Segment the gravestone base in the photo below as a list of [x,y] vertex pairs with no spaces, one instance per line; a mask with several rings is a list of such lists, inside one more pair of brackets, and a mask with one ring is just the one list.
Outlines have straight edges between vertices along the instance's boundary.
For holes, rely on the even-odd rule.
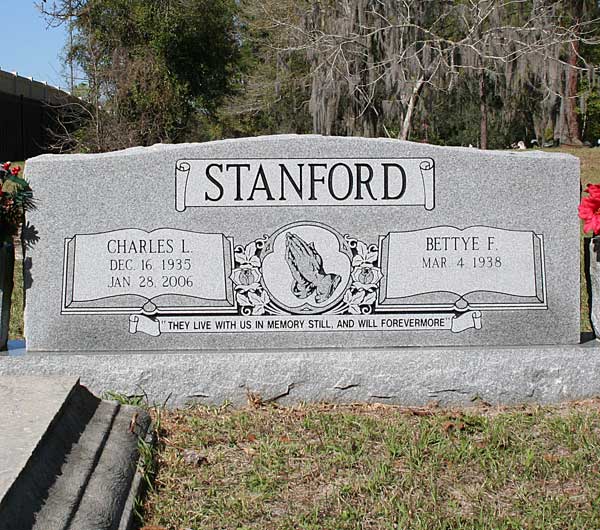
[[32,353],[0,358],[0,375],[76,375],[87,388],[98,394],[108,390],[130,395],[145,395],[151,403],[166,404],[169,408],[181,407],[193,402],[217,406],[226,402],[243,407],[250,395],[287,405],[303,402],[328,402],[339,403],[372,402],[412,406],[421,406],[435,402],[441,405],[464,405],[483,401],[491,404],[550,403],[600,396],[600,341],[590,341],[579,345],[502,347],[496,346],[379,349],[363,350],[301,350],[250,352],[140,352]]

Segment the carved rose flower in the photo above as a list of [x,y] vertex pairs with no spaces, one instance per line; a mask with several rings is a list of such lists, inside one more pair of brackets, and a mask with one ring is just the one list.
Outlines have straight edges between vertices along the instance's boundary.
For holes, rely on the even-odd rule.
[[376,288],[377,285],[383,276],[379,268],[365,262],[360,267],[356,267],[352,272],[353,286],[358,289],[366,291],[370,291]]
[[254,291],[260,288],[261,273],[257,268],[249,265],[243,265],[238,268],[234,269],[229,278],[234,282],[236,290],[243,292],[247,292]]

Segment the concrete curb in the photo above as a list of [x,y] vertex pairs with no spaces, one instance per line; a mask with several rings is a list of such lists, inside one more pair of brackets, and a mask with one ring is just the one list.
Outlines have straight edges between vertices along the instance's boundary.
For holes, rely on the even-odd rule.
[[[135,479],[139,460],[138,439],[147,435],[150,423],[149,414],[138,408],[98,399],[75,381],[71,389],[63,394],[63,401],[57,413],[53,416],[52,409],[40,419],[37,431],[30,429],[30,422],[20,425],[20,417],[13,417],[11,427],[14,432],[21,430],[26,441],[29,434],[29,445],[35,447],[25,464],[12,482],[5,480],[6,487],[0,500],[0,527],[4,530],[74,530],[84,528],[99,530],[114,529],[125,520],[129,524],[132,518],[130,498],[135,495],[139,486]],[[11,387],[19,392],[11,392],[17,404],[12,409],[35,407],[36,401],[24,405],[20,403],[27,400],[26,391],[31,378],[0,378],[3,389]],[[13,436],[13,446],[3,450],[3,468],[10,467],[13,453],[19,453],[19,439]],[[38,378],[37,385],[46,386],[50,395],[57,378]],[[35,399],[44,398],[38,387]],[[17,461],[19,468],[23,465]]]
[[[143,475],[139,469],[139,463],[141,460],[141,455],[139,456],[137,468],[133,478],[127,499],[124,506],[118,530],[130,530],[134,522],[135,510],[136,501],[142,496],[144,489]],[[154,428],[153,424],[150,424],[147,435],[145,436],[144,441],[154,447],[156,440],[154,434]]]

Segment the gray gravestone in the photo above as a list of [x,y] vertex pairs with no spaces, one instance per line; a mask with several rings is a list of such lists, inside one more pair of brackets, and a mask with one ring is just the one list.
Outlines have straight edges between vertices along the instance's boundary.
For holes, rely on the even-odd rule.
[[94,155],[46,155],[27,161],[26,174],[36,194],[38,207],[28,218],[39,239],[29,252],[26,330],[28,351],[116,351],[283,350],[331,348],[385,348],[401,346],[454,346],[577,344],[580,338],[579,299],[579,162],[574,156],[530,151],[517,153],[441,147],[392,140],[309,136],[278,136],[197,144],[165,145]]

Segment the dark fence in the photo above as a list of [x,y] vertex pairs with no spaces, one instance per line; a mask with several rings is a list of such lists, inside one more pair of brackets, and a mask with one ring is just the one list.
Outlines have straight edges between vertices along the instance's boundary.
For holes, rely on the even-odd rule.
[[20,96],[0,93],[0,160],[24,160],[42,153],[47,152],[49,142],[46,131],[50,120],[49,114],[50,110],[45,103]]
[[58,104],[70,100],[76,100],[67,93],[43,83],[0,70],[0,161],[15,160],[22,160],[51,151],[52,137],[51,131],[56,128]]

